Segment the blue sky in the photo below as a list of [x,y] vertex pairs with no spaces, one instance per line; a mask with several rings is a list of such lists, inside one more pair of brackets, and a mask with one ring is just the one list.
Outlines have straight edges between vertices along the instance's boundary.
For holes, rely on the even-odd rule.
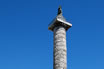
[[57,13],[57,9],[60,4],[62,5],[63,13],[64,17],[70,22],[74,25],[67,32],[67,50],[68,68],[66,69],[104,69],[104,1],[102,0],[0,0],[0,69],[53,69],[53,32],[49,31],[48,29],[48,25],[56,15]]

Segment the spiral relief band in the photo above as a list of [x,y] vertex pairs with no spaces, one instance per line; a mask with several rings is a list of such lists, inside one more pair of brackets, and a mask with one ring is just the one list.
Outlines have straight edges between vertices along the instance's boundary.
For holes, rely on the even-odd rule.
[[62,26],[57,26],[59,27],[55,27],[54,30],[54,69],[67,69],[67,62],[66,59],[67,61],[67,57],[66,50],[67,50],[66,47],[66,31],[64,27]]

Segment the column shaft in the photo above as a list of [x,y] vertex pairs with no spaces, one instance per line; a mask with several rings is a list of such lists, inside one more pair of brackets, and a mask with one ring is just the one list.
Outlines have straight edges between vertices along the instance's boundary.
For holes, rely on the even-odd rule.
[[67,51],[66,44],[66,31],[64,27],[60,26],[56,27],[54,29],[54,69],[67,69],[67,57],[66,54],[67,56],[66,51]]

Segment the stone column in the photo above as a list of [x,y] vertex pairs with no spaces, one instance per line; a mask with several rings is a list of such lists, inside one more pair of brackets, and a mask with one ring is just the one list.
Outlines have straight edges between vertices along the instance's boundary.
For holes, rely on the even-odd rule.
[[54,69],[67,69],[67,57],[66,54],[67,56],[66,52],[67,48],[66,47],[66,31],[64,27],[62,26],[58,26],[54,28]]

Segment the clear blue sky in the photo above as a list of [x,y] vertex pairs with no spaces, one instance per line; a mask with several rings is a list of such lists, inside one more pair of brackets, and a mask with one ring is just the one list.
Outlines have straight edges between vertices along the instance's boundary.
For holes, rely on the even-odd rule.
[[102,0],[0,0],[0,69],[53,69],[53,34],[52,32],[48,30],[48,25],[56,15],[57,13],[57,9],[60,3],[62,5],[63,13],[64,17],[73,24],[73,27],[68,30],[67,33],[67,39],[68,65],[68,69],[104,69],[104,1]]

